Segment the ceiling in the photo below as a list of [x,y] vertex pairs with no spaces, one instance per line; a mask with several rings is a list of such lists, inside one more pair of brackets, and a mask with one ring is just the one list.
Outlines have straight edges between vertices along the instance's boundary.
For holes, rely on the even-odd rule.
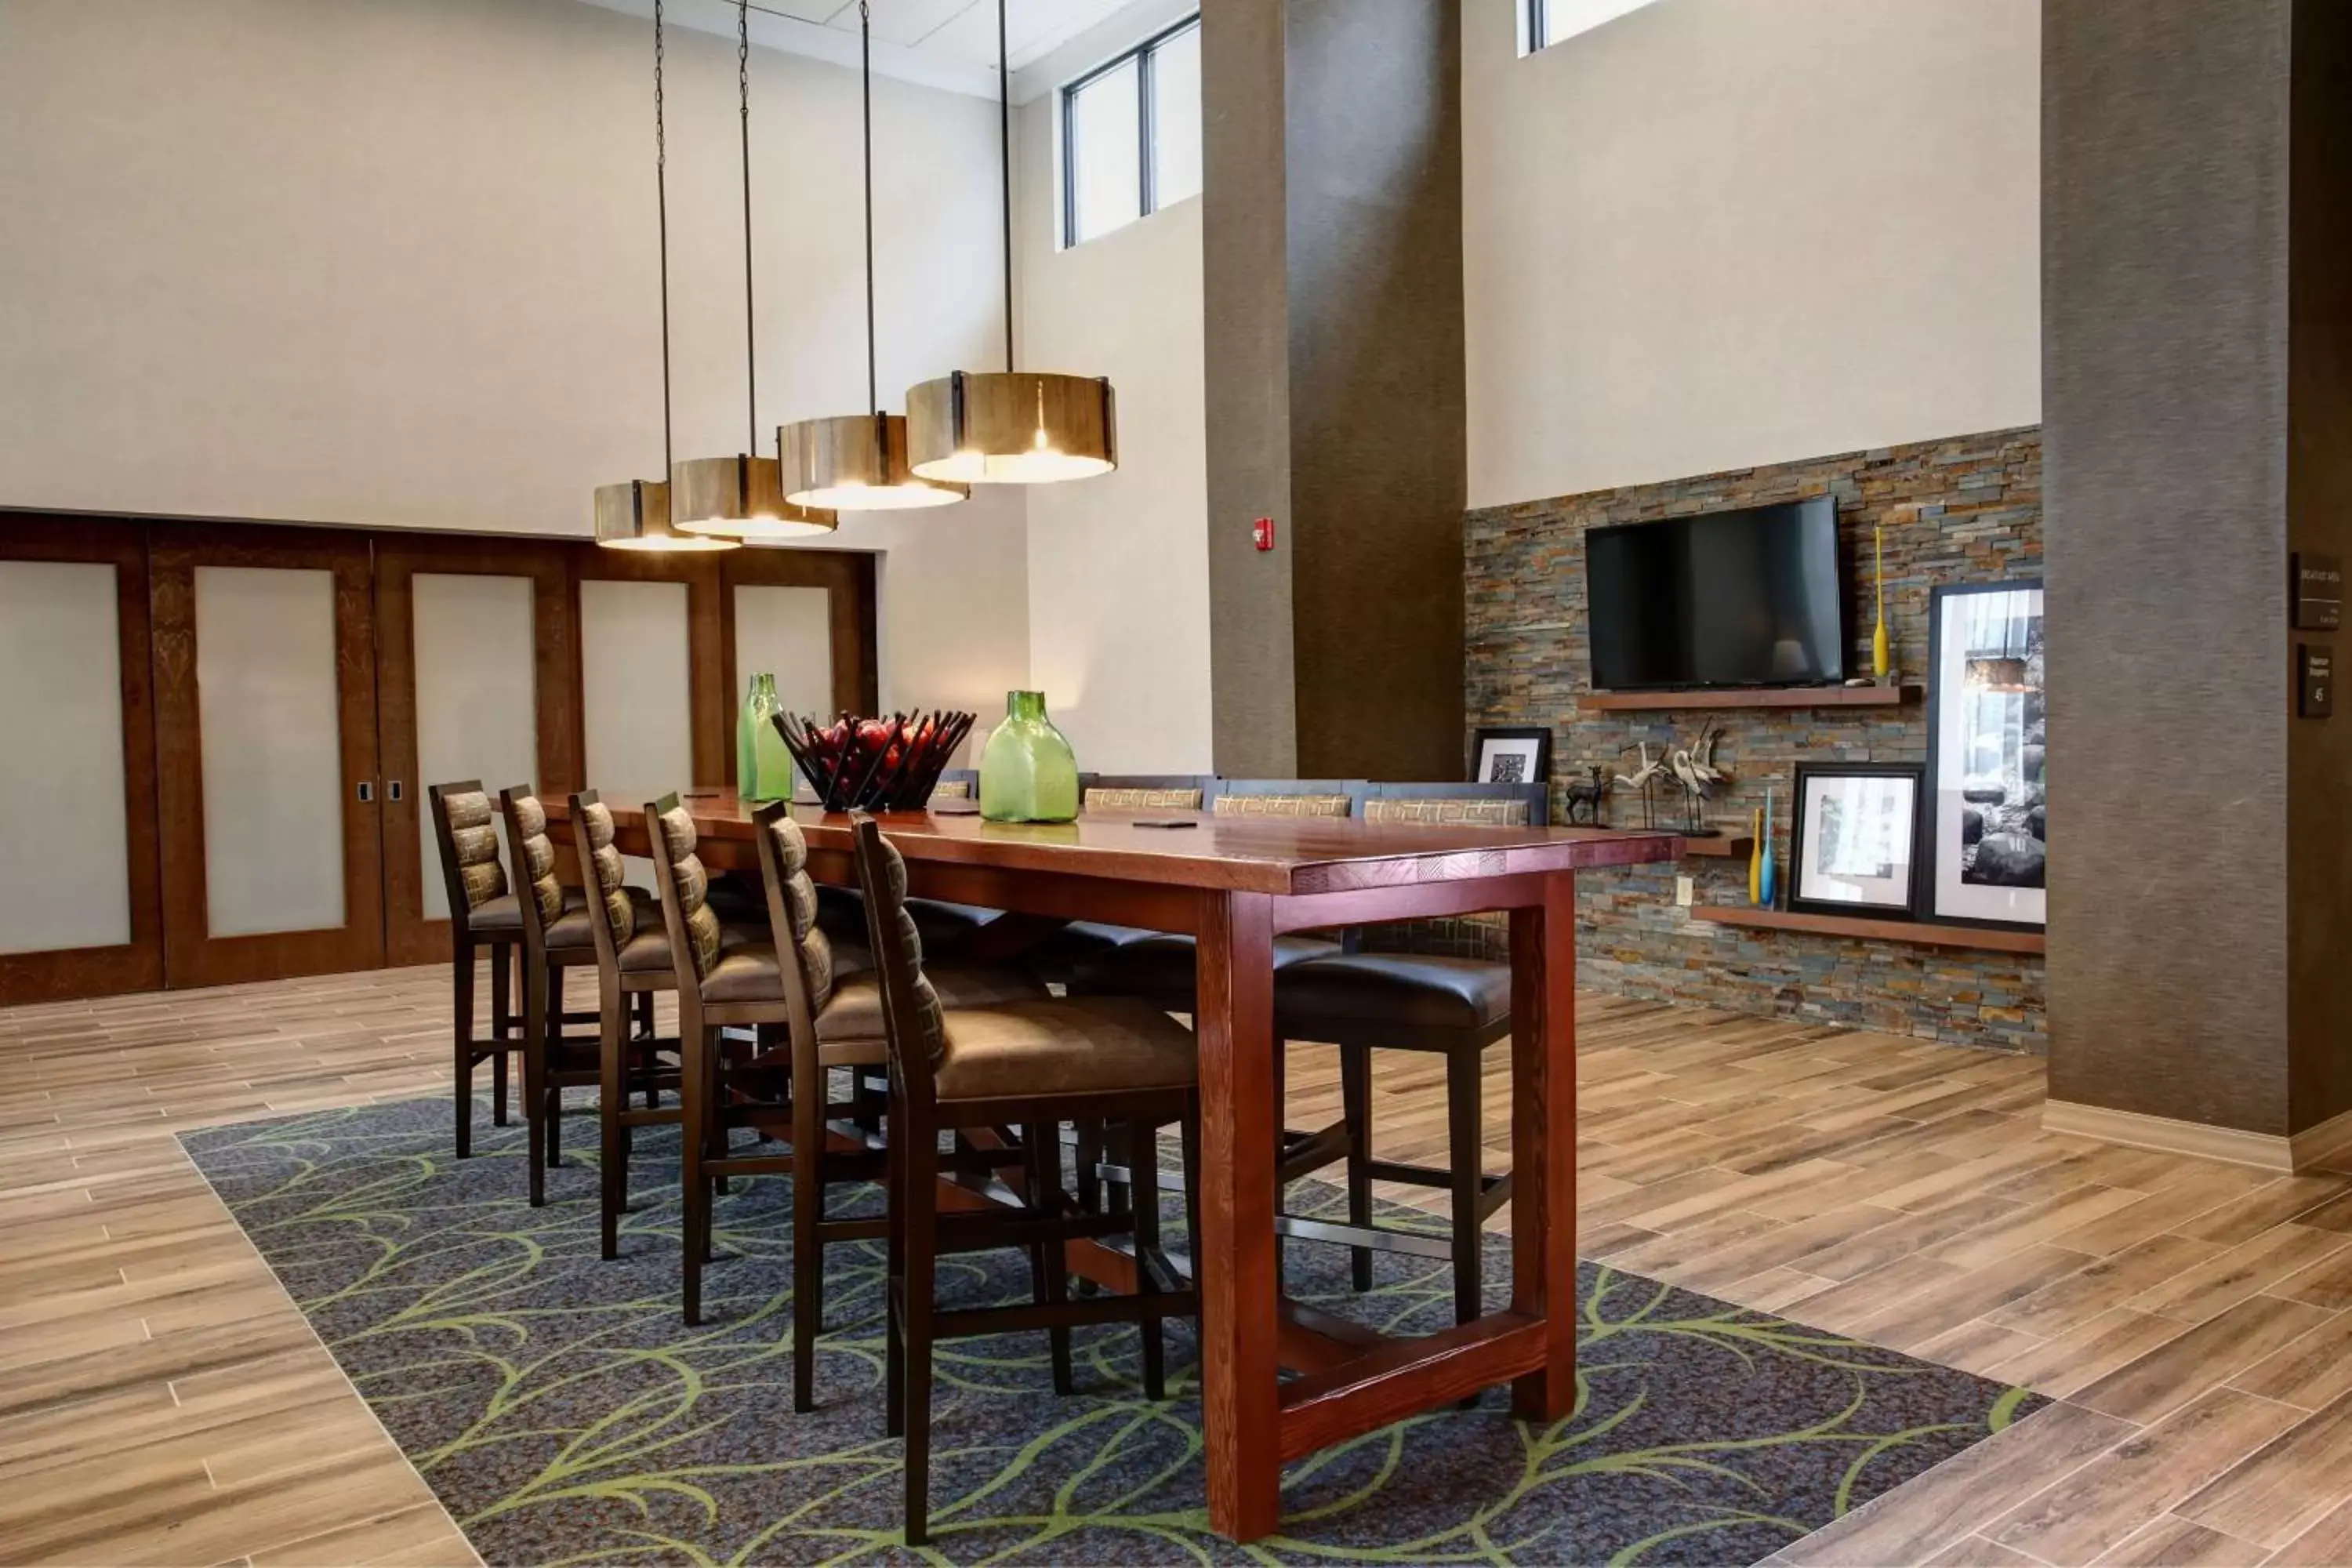
[[[876,72],[931,86],[992,98],[996,95],[997,0],[869,0]],[[753,44],[848,65],[858,59],[858,0],[751,0],[749,23]],[[1138,4],[1139,0],[1007,0],[1006,32],[1009,58],[1017,78],[1022,69]],[[733,0],[667,0],[666,16],[678,26],[733,37],[738,12]],[[652,0],[587,0],[591,4],[649,18]]]

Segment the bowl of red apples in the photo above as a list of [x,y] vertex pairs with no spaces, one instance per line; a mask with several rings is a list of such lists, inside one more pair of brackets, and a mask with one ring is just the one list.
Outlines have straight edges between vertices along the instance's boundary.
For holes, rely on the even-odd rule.
[[772,720],[798,767],[827,810],[879,812],[923,810],[940,773],[976,721],[973,712],[919,711],[863,719],[843,713],[828,724],[791,713],[778,713]]

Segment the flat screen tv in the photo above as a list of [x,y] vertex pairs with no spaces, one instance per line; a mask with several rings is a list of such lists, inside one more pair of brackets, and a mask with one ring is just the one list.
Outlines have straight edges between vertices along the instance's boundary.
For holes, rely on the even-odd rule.
[[1826,494],[1801,501],[1590,530],[1585,538],[1592,687],[1597,689],[1632,690],[1826,684],[1844,679],[1846,652],[1834,501]]

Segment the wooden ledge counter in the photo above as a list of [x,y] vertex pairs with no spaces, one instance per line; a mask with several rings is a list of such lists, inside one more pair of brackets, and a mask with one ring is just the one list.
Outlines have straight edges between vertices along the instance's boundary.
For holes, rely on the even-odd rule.
[[[886,814],[877,818],[907,861],[912,893],[1058,920],[1087,920],[1190,933],[1198,939],[1197,1008],[1202,1124],[1200,1287],[1204,1445],[1212,1524],[1244,1542],[1277,1529],[1285,1462],[1506,1382],[1523,1418],[1555,1422],[1572,1408],[1576,1315],[1574,1226],[1575,879],[1578,870],[1677,859],[1684,847],[1676,836],[1563,827],[1497,827],[1181,814],[1193,826],[1146,827],[1123,810],[1061,825],[991,825],[971,815]],[[1289,1306],[1277,1291],[1272,940],[1289,930],[1485,910],[1510,911],[1513,978],[1514,1286],[1508,1307],[1472,1323],[1413,1340],[1383,1337]],[[758,872],[751,814],[729,790],[686,795],[708,865]],[[795,807],[817,880],[852,885],[848,816]],[[611,801],[620,849],[648,852],[642,810]],[[1284,1384],[1282,1365],[1304,1374]]]

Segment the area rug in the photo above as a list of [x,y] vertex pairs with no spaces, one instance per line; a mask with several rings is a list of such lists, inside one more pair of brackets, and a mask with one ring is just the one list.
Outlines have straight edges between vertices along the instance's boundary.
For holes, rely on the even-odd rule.
[[[452,1157],[447,1101],[425,1100],[192,1132],[182,1141],[367,1399],[489,1564],[926,1562],[945,1563],[1753,1563],[2037,1408],[2034,1395],[1597,1265],[1581,1266],[1578,1409],[1549,1428],[1513,1420],[1498,1390],[1473,1408],[1425,1415],[1291,1465],[1285,1478],[1283,1532],[1242,1549],[1207,1528],[1192,1339],[1171,1325],[1170,1400],[1142,1398],[1132,1329],[1081,1332],[1075,1396],[1054,1396],[1043,1334],[950,1342],[937,1354],[931,1546],[911,1552],[899,1540],[900,1445],[882,1436],[881,1246],[831,1247],[816,1412],[790,1410],[788,1181],[752,1180],[721,1199],[705,1325],[688,1330],[678,1316],[675,1137],[642,1137],[621,1260],[599,1261],[596,1171],[579,1154],[551,1174],[548,1206],[526,1205],[521,1130],[477,1131],[474,1159]],[[1423,1258],[1382,1258],[1371,1294],[1351,1292],[1345,1251],[1293,1242],[1285,1261],[1290,1293],[1390,1332],[1430,1331],[1452,1321],[1450,1270]],[[971,1254],[942,1267],[941,1297],[961,1305],[1027,1299],[1026,1258]],[[1490,1301],[1507,1296],[1509,1247],[1494,1237],[1486,1265]],[[1336,1205],[1336,1189],[1304,1182],[1291,1191],[1294,1211]]]

